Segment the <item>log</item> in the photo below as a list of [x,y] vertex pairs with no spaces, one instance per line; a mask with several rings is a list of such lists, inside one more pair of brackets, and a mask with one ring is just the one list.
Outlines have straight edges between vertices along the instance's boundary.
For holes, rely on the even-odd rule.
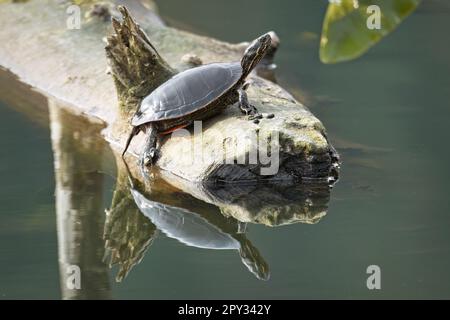
[[[80,7],[84,17],[80,30],[67,29],[69,1],[42,0],[16,3],[3,1],[0,6],[0,65],[18,75],[22,80],[46,94],[64,102],[74,112],[105,124],[104,136],[117,151],[121,151],[130,130],[129,120],[143,96],[173,74],[199,63],[204,63],[240,60],[246,44],[230,44],[165,26],[152,8],[144,7],[135,1],[102,1],[101,8],[88,2]],[[275,113],[275,119],[265,119],[258,125],[248,121],[235,106],[231,106],[222,114],[202,123],[201,139],[196,139],[192,129],[179,135],[164,139],[161,148],[161,155],[156,164],[159,168],[187,180],[205,183],[280,180],[327,182],[337,176],[338,155],[330,143],[323,125],[306,107],[297,101],[285,90],[273,82],[253,74],[249,77],[252,83],[248,91],[250,101],[263,113]],[[252,137],[256,135],[262,141],[274,137],[271,142],[272,154],[278,153],[279,170],[275,174],[266,175],[263,170],[267,165],[258,156],[257,163],[245,162],[253,151],[260,155],[261,145],[250,144],[247,148],[240,148],[242,142],[238,137]],[[113,60],[114,49],[120,48],[117,38],[121,32],[128,38],[120,40],[125,44],[126,51],[118,50],[116,58],[132,62],[119,73]],[[133,156],[137,156],[142,148],[143,139],[142,134],[134,140],[130,149]],[[203,156],[201,161],[193,161],[191,150],[200,142]],[[108,65],[104,48],[104,38],[110,36],[107,51],[114,79],[106,72]],[[130,15],[124,10],[119,14],[115,6],[118,2],[129,7]],[[112,29],[109,16],[117,17]],[[137,53],[133,62],[129,59],[133,54]],[[133,16],[140,25],[134,24]]]

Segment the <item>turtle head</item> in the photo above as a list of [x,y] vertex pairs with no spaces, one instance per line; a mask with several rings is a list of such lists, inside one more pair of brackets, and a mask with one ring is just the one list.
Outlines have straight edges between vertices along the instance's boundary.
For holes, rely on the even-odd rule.
[[269,33],[266,33],[253,41],[246,50],[242,59],[241,64],[243,71],[243,75],[248,75],[256,66],[269,50],[271,47],[271,37]]

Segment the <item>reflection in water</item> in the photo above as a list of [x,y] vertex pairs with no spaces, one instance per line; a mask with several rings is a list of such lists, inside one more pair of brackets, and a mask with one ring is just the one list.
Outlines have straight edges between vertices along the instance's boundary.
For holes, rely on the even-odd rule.
[[[112,263],[121,266],[116,280],[122,280],[136,263],[140,262],[146,250],[156,237],[156,230],[162,231],[167,237],[175,239],[188,246],[206,249],[238,251],[242,262],[258,279],[269,280],[269,266],[257,249],[245,235],[247,222],[276,226],[297,223],[317,223],[326,213],[330,191],[330,187],[313,185],[305,186],[283,185],[279,183],[274,185],[255,185],[209,186],[194,184],[163,172],[155,171],[153,179],[148,186],[135,179],[127,165],[117,158],[118,178],[111,208],[108,212],[105,233],[106,247],[112,250],[111,259]],[[139,170],[133,165],[132,171]],[[126,182],[128,176],[129,186]]]
[[269,277],[269,269],[267,264],[257,250],[245,236],[246,235],[240,233],[241,229],[238,221],[234,219],[224,219],[219,215],[211,215],[209,220],[201,215],[185,209],[163,204],[146,198],[138,189],[138,185],[133,178],[130,172],[131,192],[136,204],[144,215],[150,219],[155,226],[169,237],[175,239],[188,246],[206,249],[224,250],[225,249],[238,250],[242,261],[247,267],[258,279],[267,280]]
[[105,247],[110,257],[110,266],[119,265],[119,270],[116,276],[116,282],[122,281],[133,267],[141,261],[146,251],[157,235],[157,230],[150,220],[141,213],[129,191],[127,180],[128,178],[125,170],[118,170],[118,176],[110,210],[106,210],[106,218],[103,237],[105,241]]
[[[101,165],[104,147],[104,141],[98,137],[100,128],[87,122],[78,116],[72,115],[53,102],[49,100],[49,109],[51,125],[51,136],[54,155],[56,186],[56,205],[60,283],[63,299],[103,299],[110,298],[109,272],[107,267],[102,260],[104,253],[102,235],[104,217],[102,207],[103,179],[98,171]],[[73,274],[70,270],[71,265],[79,266],[81,273],[81,289],[77,289],[68,285]]]

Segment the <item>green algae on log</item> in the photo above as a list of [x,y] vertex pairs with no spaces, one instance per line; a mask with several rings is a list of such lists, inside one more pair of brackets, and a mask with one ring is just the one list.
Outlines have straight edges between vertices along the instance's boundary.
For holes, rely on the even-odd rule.
[[[114,33],[111,23],[95,16],[83,18],[80,30],[71,30],[66,27],[67,7],[73,3],[69,1],[43,0],[20,3],[0,2],[0,65],[18,75],[22,80],[48,95],[65,102],[73,110],[82,115],[105,122],[107,127],[104,131],[105,138],[120,152],[130,131],[129,116],[136,108],[135,104],[144,93],[152,87],[147,84],[117,92],[112,78],[106,71],[108,66],[104,48],[105,44],[103,40]],[[164,140],[161,150],[161,156],[156,165],[162,169],[191,181],[233,181],[249,180],[256,181],[267,178],[260,175],[261,163],[253,165],[233,163],[229,160],[247,158],[249,152],[238,147],[237,137],[246,136],[256,132],[261,136],[270,136],[274,131],[279,138],[276,146],[279,150],[279,172],[271,178],[281,179],[325,181],[335,173],[335,167],[338,160],[336,152],[329,142],[323,125],[311,112],[277,84],[252,74],[249,79],[252,83],[248,91],[250,101],[263,113],[275,113],[275,118],[263,121],[258,125],[248,122],[236,107],[230,107],[222,114],[203,123],[202,138],[203,161],[192,163],[191,154],[179,152],[193,147],[193,136],[179,136]],[[135,4],[139,1],[117,1],[128,6],[131,15],[136,19],[167,64],[167,75],[160,75],[159,82],[171,73],[191,67],[186,57],[190,56],[203,63],[234,61],[240,60],[246,44],[230,44],[165,26],[152,10]],[[134,156],[139,154],[144,140],[142,134],[137,136],[130,148]],[[83,5],[82,12],[87,13],[90,5]],[[124,110],[120,112],[118,94]],[[124,92],[129,100],[124,103]],[[111,15],[116,17],[116,12],[112,10]]]

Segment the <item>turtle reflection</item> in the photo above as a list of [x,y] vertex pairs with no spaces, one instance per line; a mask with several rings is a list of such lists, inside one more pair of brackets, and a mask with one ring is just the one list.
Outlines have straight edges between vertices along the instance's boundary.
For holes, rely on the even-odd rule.
[[[245,236],[246,225],[233,218],[228,218],[218,213],[202,214],[178,207],[151,200],[150,196],[158,197],[158,191],[153,195],[146,196],[142,191],[145,187],[133,178],[125,163],[125,168],[128,174],[130,186],[128,193],[124,192],[123,183],[119,177],[111,209],[107,211],[107,218],[104,235],[105,245],[111,252],[111,265],[118,264],[119,270],[116,280],[121,281],[136,263],[140,262],[145,252],[156,237],[156,230],[159,230],[169,237],[177,240],[185,245],[204,249],[223,250],[237,250],[242,262],[255,277],[262,280],[268,280],[270,275],[268,265],[258,251]],[[143,214],[137,217],[137,209]]]

